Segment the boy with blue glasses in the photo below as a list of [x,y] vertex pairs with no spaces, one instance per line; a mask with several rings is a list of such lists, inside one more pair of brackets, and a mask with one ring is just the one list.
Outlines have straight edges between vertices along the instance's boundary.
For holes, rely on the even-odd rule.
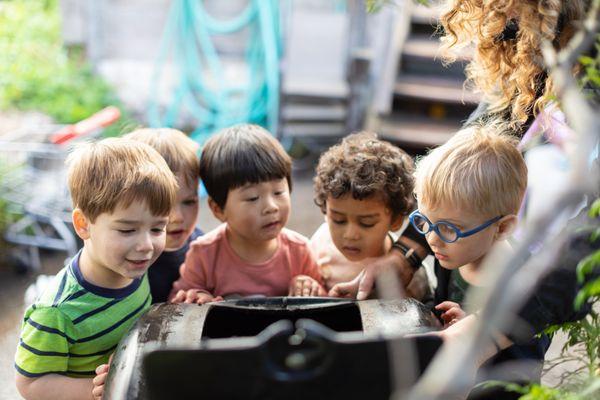
[[[415,193],[419,207],[408,217],[412,225],[419,233],[424,235],[436,258],[434,269],[438,283],[434,294],[435,309],[440,312],[445,328],[464,317],[465,293],[472,286],[485,286],[480,268],[483,260],[493,247],[501,247],[503,252],[511,252],[511,247],[507,240],[517,224],[517,216],[527,185],[527,168],[523,158],[516,146],[516,139],[501,132],[494,124],[469,128],[458,133],[445,144],[433,150],[417,164],[415,174]],[[542,360],[549,345],[548,337],[541,337],[527,344],[507,348],[490,361],[493,365],[509,360],[532,360],[539,371],[528,377],[510,377],[516,381],[539,380]]]

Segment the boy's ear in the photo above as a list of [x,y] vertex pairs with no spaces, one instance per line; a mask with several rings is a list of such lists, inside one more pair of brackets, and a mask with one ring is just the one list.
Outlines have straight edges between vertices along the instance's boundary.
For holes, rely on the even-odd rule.
[[89,228],[90,222],[88,218],[84,214],[81,209],[75,208],[72,212],[72,221],[74,229],[76,233],[82,240],[86,240],[90,238]]
[[403,215],[399,215],[393,219],[390,227],[390,231],[395,232],[399,230],[401,228],[404,221],[404,217]]
[[512,215],[507,215],[501,218],[498,222],[498,228],[495,235],[495,240],[499,241],[507,239],[512,233],[515,229],[517,225],[518,221],[518,216],[510,214]]
[[222,222],[226,222],[226,218],[223,209],[210,197],[208,197],[208,204],[210,209],[213,214],[218,220]]

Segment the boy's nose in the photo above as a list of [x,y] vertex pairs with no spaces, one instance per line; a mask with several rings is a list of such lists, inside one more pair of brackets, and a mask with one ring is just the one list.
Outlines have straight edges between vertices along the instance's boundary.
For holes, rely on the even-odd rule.
[[172,223],[179,223],[183,221],[183,215],[181,211],[181,207],[177,206],[176,206],[171,209],[169,216],[169,222]]
[[432,246],[441,247],[446,244],[444,243],[446,242],[442,241],[438,234],[432,230],[428,233],[426,234],[426,238],[427,242]]
[[279,211],[278,210],[278,206],[276,201],[271,197],[267,197],[265,200],[264,211],[262,211],[266,214],[268,214]]
[[148,252],[153,250],[153,244],[152,239],[149,233],[143,233],[137,243],[136,247],[136,251],[141,252]]
[[351,240],[356,240],[358,239],[360,234],[359,230],[354,227],[351,225],[349,225],[344,231],[344,239]]

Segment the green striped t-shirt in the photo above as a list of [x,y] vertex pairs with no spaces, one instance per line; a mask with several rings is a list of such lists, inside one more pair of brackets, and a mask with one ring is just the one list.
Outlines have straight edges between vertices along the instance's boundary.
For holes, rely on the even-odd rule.
[[18,372],[28,377],[38,377],[45,374],[56,373],[74,377],[93,377],[97,366],[106,362],[120,340],[142,313],[150,307],[151,299],[147,276],[134,280],[129,286],[119,289],[107,289],[92,284],[84,279],[78,266],[79,252],[67,266],[63,268],[36,302],[26,310],[22,327],[21,335],[15,358],[15,366]]

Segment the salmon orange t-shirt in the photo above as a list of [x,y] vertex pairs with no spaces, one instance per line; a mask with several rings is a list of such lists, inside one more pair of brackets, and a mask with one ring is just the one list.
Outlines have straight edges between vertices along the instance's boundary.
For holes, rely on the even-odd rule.
[[252,264],[240,258],[231,247],[226,236],[226,223],[218,227],[193,241],[186,255],[185,261],[180,268],[180,278],[173,283],[170,299],[180,290],[198,289],[214,296],[249,296],[253,295],[276,296],[287,296],[291,279],[298,275],[307,275],[323,283],[317,266],[308,247],[308,240],[300,234],[285,228],[278,234],[278,248],[270,259],[258,264]]

